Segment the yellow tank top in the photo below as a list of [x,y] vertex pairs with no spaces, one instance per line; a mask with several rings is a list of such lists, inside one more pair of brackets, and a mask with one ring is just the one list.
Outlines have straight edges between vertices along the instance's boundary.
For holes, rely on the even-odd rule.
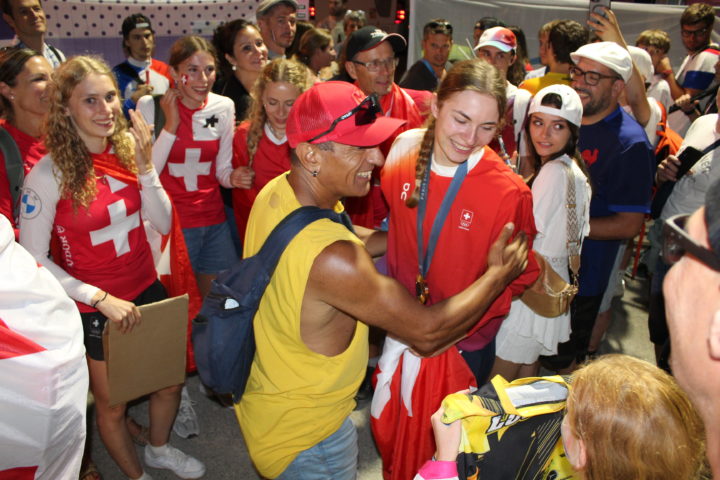
[[[293,239],[281,257],[276,270],[264,295],[254,321],[257,350],[245,393],[235,409],[251,457],[261,476],[274,478],[283,472],[299,453],[322,441],[336,431],[355,406],[354,397],[365,373],[368,355],[367,326],[359,321],[349,347],[341,354],[331,357],[316,353],[306,347],[300,336],[300,311],[308,277],[315,258],[329,245],[340,240],[363,243],[343,225],[324,219],[308,226]],[[272,230],[288,213],[301,206],[287,180],[287,175],[281,175],[267,184],[256,198],[249,220],[245,240],[245,257],[256,254]],[[339,201],[334,209],[339,212],[344,209]]]

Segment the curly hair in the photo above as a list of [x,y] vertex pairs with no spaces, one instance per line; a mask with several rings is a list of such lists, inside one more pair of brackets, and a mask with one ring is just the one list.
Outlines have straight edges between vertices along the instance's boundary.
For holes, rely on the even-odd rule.
[[[50,87],[51,106],[46,125],[45,145],[52,158],[55,174],[59,176],[60,182],[61,198],[72,198],[73,208],[88,207],[97,194],[95,174],[91,155],[67,109],[70,98],[78,84],[92,74],[108,76],[119,96],[117,82],[108,65],[98,57],[86,56],[77,56],[66,61],[53,72],[53,83]],[[127,125],[118,100],[114,116],[115,128],[108,139],[121,165],[134,173],[137,171],[134,160],[134,143],[127,130]]]
[[577,370],[573,375],[567,403],[567,421],[573,435],[584,442],[587,455],[583,478],[590,480],[614,480],[619,479],[652,480],[691,479],[702,469],[704,450],[703,423],[686,394],[670,375],[650,363],[626,355],[614,354],[603,356]]
[[263,135],[263,129],[267,119],[267,115],[262,99],[268,84],[276,82],[285,82],[294,85],[302,94],[310,85],[310,72],[305,65],[296,61],[283,58],[276,58],[264,67],[254,86],[252,96],[254,100],[252,104],[248,118],[250,125],[247,136],[247,148],[249,156],[249,166],[252,164],[259,142]]
[[[499,115],[497,129],[498,133],[502,128],[502,124],[506,107],[506,83],[496,68],[484,60],[476,59],[458,61],[447,73],[440,84],[437,91],[437,104],[439,109],[443,102],[454,94],[468,90],[473,91],[493,97],[497,104]],[[412,194],[406,199],[406,205],[412,208],[418,205],[420,193],[420,187],[427,168],[433,148],[435,137],[435,119],[430,116],[425,134],[421,143],[416,165],[415,187]]]
[[[26,63],[32,58],[36,56],[43,56],[34,50],[26,48],[11,48],[4,51],[0,54],[0,82],[4,83],[13,88],[17,86],[17,77],[25,68]],[[0,116],[12,122],[14,118],[14,112],[13,107],[8,98],[0,94]]]

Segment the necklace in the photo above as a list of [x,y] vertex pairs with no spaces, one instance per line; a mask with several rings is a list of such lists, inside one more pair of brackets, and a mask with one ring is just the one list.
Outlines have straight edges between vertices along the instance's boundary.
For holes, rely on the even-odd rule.
[[285,131],[283,130],[281,135],[279,134],[278,133],[274,127],[273,129],[273,127],[269,121],[265,123],[269,129],[275,137],[279,140],[285,137]]

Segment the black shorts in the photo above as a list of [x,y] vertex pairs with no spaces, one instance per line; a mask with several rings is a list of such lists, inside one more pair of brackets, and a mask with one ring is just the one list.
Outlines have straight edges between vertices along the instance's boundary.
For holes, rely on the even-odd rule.
[[[87,353],[93,360],[104,361],[103,342],[103,333],[107,319],[99,310],[95,312],[81,313],[84,336],[84,342]],[[156,280],[136,298],[131,301],[138,306],[156,302],[167,298],[167,294],[164,287],[160,281]]]

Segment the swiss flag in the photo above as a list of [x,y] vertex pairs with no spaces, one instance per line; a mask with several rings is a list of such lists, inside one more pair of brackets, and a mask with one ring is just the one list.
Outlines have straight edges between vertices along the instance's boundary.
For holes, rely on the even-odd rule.
[[13,468],[8,470],[4,470],[0,471],[0,480],[34,480],[36,472],[38,468],[36,465],[31,467],[23,467]]
[[[47,350],[26,337],[11,330],[4,321],[0,317],[0,360],[12,358],[41,352]],[[6,478],[1,476],[2,472],[0,472],[0,479]]]

